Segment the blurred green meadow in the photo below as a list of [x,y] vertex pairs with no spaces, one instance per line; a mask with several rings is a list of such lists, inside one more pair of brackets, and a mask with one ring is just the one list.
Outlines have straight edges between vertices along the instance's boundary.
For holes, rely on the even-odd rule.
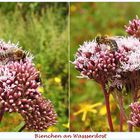
[[[58,123],[45,131],[58,131],[62,132],[64,131],[68,131],[68,71],[68,13],[68,3],[46,3],[42,2],[26,3],[19,3],[21,2],[16,3],[12,2],[13,3],[0,3],[0,38],[7,42],[10,40],[14,43],[20,42],[18,43],[23,49],[32,53],[34,57],[34,62],[37,68],[41,73],[42,86],[39,90],[46,98],[51,100],[57,113],[58,117]],[[15,128],[19,125],[23,118],[18,114],[10,113],[12,114],[6,113],[3,118],[2,122],[0,124],[0,131],[15,131]],[[23,131],[27,131],[26,129]]]
[[[121,36],[126,36],[124,25],[127,25],[129,20],[131,20],[136,17],[137,14],[140,18],[140,3],[126,2],[128,3],[120,2],[113,3],[111,2],[104,2],[88,3],[71,3],[70,8],[70,41],[71,45],[70,52],[70,60],[74,62],[74,56],[79,46],[79,44],[82,45],[84,41],[91,41],[99,34],[113,36],[111,35]],[[71,109],[70,118],[71,121],[70,126],[70,131],[109,131],[108,122],[107,122],[105,105],[104,98],[100,85],[91,80],[83,79],[79,79],[75,76],[79,76],[79,72],[75,69],[73,64],[71,64],[70,72],[71,82],[71,95],[70,100],[71,104],[70,111]],[[111,106],[114,128],[115,126],[115,131],[119,131],[119,109],[112,96],[110,100],[111,102]],[[126,122],[124,122],[124,126],[123,130],[128,131]],[[127,111],[129,108],[127,105],[126,107]]]

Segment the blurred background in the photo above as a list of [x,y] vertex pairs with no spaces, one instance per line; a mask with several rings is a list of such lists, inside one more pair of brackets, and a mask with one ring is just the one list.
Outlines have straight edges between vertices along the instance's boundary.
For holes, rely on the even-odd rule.
[[[99,34],[113,36],[113,35],[120,36],[126,36],[124,25],[127,25],[129,20],[131,20],[136,17],[137,14],[140,18],[140,7],[139,3],[128,2],[126,3],[121,2],[116,3],[106,2],[101,2],[97,3],[70,3],[70,41],[71,45],[70,52],[70,60],[74,62],[74,56],[80,44],[82,45],[84,41],[91,41]],[[79,72],[73,67],[75,66],[71,64],[71,76],[70,74],[71,80],[71,95],[70,99],[71,103],[71,108],[70,121],[71,119],[70,130],[73,131],[109,131],[108,123],[106,116],[106,110],[104,101],[104,97],[100,85],[91,80],[83,79],[79,79],[75,76],[79,76]],[[111,96],[111,106],[113,121],[115,127],[115,131],[119,131],[119,111],[117,106],[113,98]],[[124,126],[124,131],[128,131],[126,122]],[[140,131],[139,129],[134,131]],[[129,109],[128,105],[126,108]]]
[[[68,23],[68,15],[69,7],[68,3],[44,3],[35,2],[33,3],[0,3],[0,37],[6,41],[10,40],[14,43],[19,42],[19,45],[24,49],[31,52],[34,56],[34,62],[37,69],[41,71],[42,86],[39,90],[46,98],[52,101],[58,115],[58,123],[45,131],[56,131],[63,132],[69,130],[68,113],[68,100],[69,102],[68,93]],[[71,45],[70,52],[70,60],[74,61],[74,56],[80,44],[83,44],[84,41],[91,41],[97,34],[118,35],[126,35],[124,25],[128,24],[128,20],[134,19],[137,14],[140,18],[140,8],[139,3],[103,3],[70,3],[70,41]],[[71,96],[70,100],[71,104],[70,109],[70,131],[109,131],[106,115],[106,111],[104,103],[104,98],[100,86],[91,80],[83,79],[78,79],[79,72],[75,69],[72,63],[70,68],[71,86]],[[13,114],[6,113],[3,118],[2,122],[0,124],[0,131],[15,131],[15,128],[19,125],[23,118],[18,114],[11,113]],[[111,107],[114,126],[115,124],[115,131],[119,131],[119,109],[111,96]],[[124,131],[127,131],[127,125],[125,122]]]
[[[31,52],[34,56],[34,62],[37,68],[41,73],[42,86],[39,90],[46,98],[51,100],[58,115],[58,122],[55,126],[49,127],[48,131],[58,131],[62,132],[64,131],[68,131],[68,67],[67,69],[68,61],[68,3],[46,3],[42,2],[26,3],[5,3],[1,2],[0,5],[0,38],[7,42],[10,40],[14,43],[19,42],[19,46],[20,46],[25,50]],[[12,114],[6,113],[3,118],[2,122],[0,124],[0,131],[15,131],[17,126],[19,125],[23,118],[18,114],[10,113]]]

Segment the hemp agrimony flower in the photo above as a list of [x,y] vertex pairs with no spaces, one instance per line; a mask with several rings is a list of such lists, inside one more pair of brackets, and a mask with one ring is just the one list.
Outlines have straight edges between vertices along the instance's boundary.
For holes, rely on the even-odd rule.
[[126,31],[128,34],[138,38],[140,38],[140,20],[137,15],[136,18],[131,21],[129,21],[129,25],[127,27],[125,24]]
[[[40,84],[39,80],[40,76],[39,71],[36,69],[34,64],[33,64],[31,55],[28,54],[30,53],[24,52],[20,47],[20,53],[18,47],[19,46],[10,43],[6,43],[2,41],[0,41],[0,51],[1,49],[0,58],[0,98],[1,110],[3,110],[3,114],[5,112],[19,112],[23,117],[24,118],[26,127],[29,129],[37,131],[42,131],[49,127],[50,126],[56,123],[56,114],[54,110],[54,108],[50,100],[45,100],[38,91]],[[24,53],[24,57],[20,56]],[[14,50],[18,50],[18,52],[16,51]]]
[[140,103],[138,102],[133,102],[135,103],[131,103],[130,107],[131,109],[130,120],[128,120],[128,123],[134,126],[139,127],[140,127]]
[[[100,38],[96,37],[93,41],[89,42],[84,42],[84,44],[79,47],[77,52],[75,56],[75,59],[73,63],[74,64],[76,69],[81,72],[80,73],[81,77],[84,78],[92,79],[99,83],[102,87],[105,99],[107,114],[108,121],[109,125],[111,131],[114,131],[111,115],[110,107],[109,102],[109,97],[111,93],[115,99],[115,101],[119,104],[120,114],[120,131],[122,131],[123,120],[127,121],[129,125],[129,131],[132,131],[132,126],[136,126],[139,127],[140,125],[140,106],[138,102],[136,101],[138,101],[140,97],[139,93],[140,87],[140,18],[139,20],[137,16],[135,20],[130,21],[128,26],[125,26],[126,30],[126,31],[130,36],[128,37],[120,36],[107,37],[101,36]],[[132,97],[133,98],[128,100],[134,101],[130,104],[131,109],[131,113],[129,117],[126,114],[123,106],[124,102],[123,103],[126,94],[130,94],[132,95],[128,98]],[[113,50],[109,49],[112,47],[113,43],[115,43],[115,49]],[[130,120],[126,119],[130,118]]]

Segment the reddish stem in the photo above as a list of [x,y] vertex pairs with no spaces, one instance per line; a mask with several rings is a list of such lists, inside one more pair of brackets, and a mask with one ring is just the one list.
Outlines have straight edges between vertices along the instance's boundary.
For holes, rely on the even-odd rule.
[[123,132],[123,116],[120,110],[120,132]]
[[105,99],[106,108],[107,114],[108,122],[110,129],[111,132],[115,131],[114,130],[111,116],[110,108],[109,97],[110,95],[106,90],[104,85],[102,85],[103,90]]
[[124,131],[123,130],[123,121],[124,117],[123,113],[124,115],[123,110],[123,99],[121,95],[120,100],[120,104],[119,102],[120,106],[120,132]]
[[119,102],[120,112],[122,115],[124,120],[127,120],[127,117],[124,110],[123,103],[123,97],[119,97]]
[[133,126],[130,124],[128,124],[128,128],[129,132],[132,132],[133,130]]
[[1,107],[0,110],[0,123],[4,114],[4,107]]

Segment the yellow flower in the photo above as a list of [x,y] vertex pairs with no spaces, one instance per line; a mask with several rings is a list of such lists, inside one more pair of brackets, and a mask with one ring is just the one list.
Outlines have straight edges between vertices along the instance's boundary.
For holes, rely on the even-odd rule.
[[47,132],[57,132],[58,130],[58,128],[54,126],[50,126],[47,130]]
[[86,103],[80,104],[80,110],[74,113],[75,116],[81,114],[82,113],[83,114],[82,117],[82,121],[85,121],[86,117],[88,112],[97,113],[97,110],[93,108],[100,106],[101,105],[103,104],[99,102],[98,103],[92,104]]
[[[99,114],[102,115],[106,115],[106,105],[103,105],[100,109]],[[114,99],[112,95],[110,97],[110,106],[113,110],[114,100]]]
[[38,92],[43,93],[44,93],[44,88],[43,87],[39,87],[38,90]]
[[69,128],[69,121],[67,124],[63,124],[64,127]]
[[101,115],[105,115],[106,113],[106,106],[104,104],[100,109],[99,114]]
[[76,10],[76,6],[75,5],[71,5],[70,7],[70,11],[73,12],[77,11]]
[[36,66],[38,70],[40,70],[42,66],[41,65],[39,62]]
[[60,83],[61,81],[61,79],[59,77],[55,77],[54,80],[56,83]]

